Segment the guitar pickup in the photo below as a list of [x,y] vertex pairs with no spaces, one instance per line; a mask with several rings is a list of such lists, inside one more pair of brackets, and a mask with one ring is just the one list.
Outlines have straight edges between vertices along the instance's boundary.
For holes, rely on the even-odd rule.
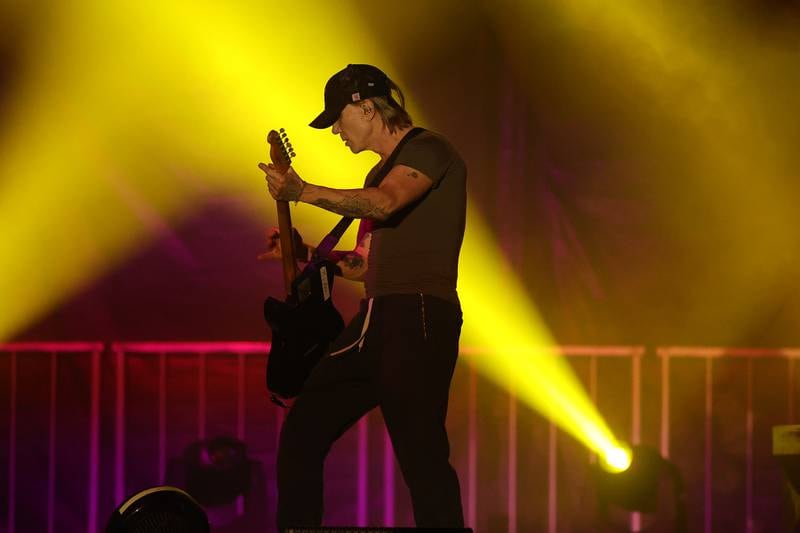
[[307,277],[303,277],[296,285],[296,294],[298,302],[303,302],[308,299],[311,295],[313,291],[311,280]]

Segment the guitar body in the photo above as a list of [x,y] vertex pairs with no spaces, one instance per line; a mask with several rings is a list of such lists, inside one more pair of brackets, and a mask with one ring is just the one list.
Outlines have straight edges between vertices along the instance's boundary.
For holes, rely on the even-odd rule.
[[309,374],[322,357],[328,353],[331,344],[344,328],[344,321],[334,306],[330,297],[333,280],[333,265],[324,261],[318,264],[311,263],[293,283],[293,292],[284,302],[270,297],[264,303],[264,316],[272,330],[272,342],[267,364],[267,386],[270,391],[283,398],[292,398],[299,394]]

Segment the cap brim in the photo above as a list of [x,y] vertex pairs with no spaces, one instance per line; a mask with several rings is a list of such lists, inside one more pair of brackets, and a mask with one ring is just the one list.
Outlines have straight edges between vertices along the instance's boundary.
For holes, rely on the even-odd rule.
[[314,128],[321,129],[326,129],[332,126],[336,121],[338,119],[339,113],[333,111],[329,109],[326,109],[316,117],[309,125]]

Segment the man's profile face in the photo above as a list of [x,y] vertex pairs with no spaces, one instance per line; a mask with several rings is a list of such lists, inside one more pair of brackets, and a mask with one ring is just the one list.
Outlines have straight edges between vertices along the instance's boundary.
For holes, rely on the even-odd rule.
[[365,119],[365,115],[362,109],[362,103],[347,104],[342,111],[339,118],[332,126],[332,133],[341,137],[341,138],[354,154],[362,151],[366,148],[371,126],[370,121]]

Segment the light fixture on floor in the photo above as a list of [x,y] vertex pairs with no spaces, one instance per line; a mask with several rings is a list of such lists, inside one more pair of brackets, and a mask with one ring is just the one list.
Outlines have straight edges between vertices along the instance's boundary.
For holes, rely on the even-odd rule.
[[600,462],[600,466],[596,470],[596,486],[598,498],[598,511],[601,522],[607,521],[614,507],[629,512],[639,512],[654,515],[658,514],[660,522],[667,521],[673,524],[673,531],[685,531],[687,527],[683,481],[680,473],[675,464],[662,457],[654,448],[638,445],[630,448],[630,459],[626,468],[620,468],[626,462],[619,459],[615,468],[608,464],[608,459]]
[[187,493],[177,488],[168,486],[158,486],[141,491],[124,501],[113,513],[109,521],[104,533],[209,533],[210,529],[207,517],[202,507]]

